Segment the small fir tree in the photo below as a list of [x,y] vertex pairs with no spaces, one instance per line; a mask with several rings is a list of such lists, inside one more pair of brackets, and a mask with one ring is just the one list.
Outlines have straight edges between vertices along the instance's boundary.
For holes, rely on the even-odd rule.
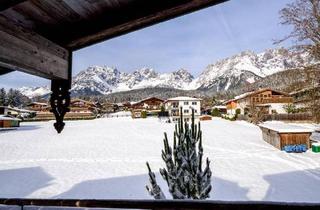
[[6,92],[4,88],[1,88],[0,91],[0,106],[5,106],[7,101],[7,97],[6,99],[7,95]]
[[[173,148],[169,146],[168,138],[166,133],[164,133],[164,148],[162,151],[162,158],[167,168],[160,169],[160,174],[166,182],[173,199],[205,199],[209,197],[209,194],[212,188],[211,183],[211,177],[212,173],[210,169],[210,162],[208,158],[206,159],[205,168],[202,167],[203,150],[202,143],[202,132],[200,126],[200,122],[195,126],[194,111],[192,109],[192,119],[190,127],[187,122],[183,123],[182,107],[180,110],[180,118],[175,127],[173,142]],[[156,178],[147,161],[148,172],[149,171],[150,186],[146,186],[149,193],[156,199],[165,199],[165,196],[160,187],[156,182]]]

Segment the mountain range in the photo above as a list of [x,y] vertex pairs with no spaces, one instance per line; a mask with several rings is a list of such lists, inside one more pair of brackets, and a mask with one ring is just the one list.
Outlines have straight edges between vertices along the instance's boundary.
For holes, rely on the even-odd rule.
[[[168,73],[160,73],[151,68],[146,67],[135,71],[131,73],[123,72],[114,67],[102,66],[91,66],[77,74],[73,79],[71,92],[73,96],[86,95],[86,96],[99,95],[106,95],[119,92],[148,88],[165,88],[169,89],[210,91],[210,93],[236,90],[243,86],[252,84],[272,74],[290,69],[298,69],[303,66],[308,65],[313,63],[312,59],[305,53],[294,53],[282,47],[277,49],[269,49],[260,53],[256,53],[252,51],[245,51],[238,54],[218,61],[208,65],[204,71],[196,78],[185,69],[181,69]],[[24,87],[19,89],[23,94],[31,98],[37,96],[42,96],[50,92],[49,87]]]

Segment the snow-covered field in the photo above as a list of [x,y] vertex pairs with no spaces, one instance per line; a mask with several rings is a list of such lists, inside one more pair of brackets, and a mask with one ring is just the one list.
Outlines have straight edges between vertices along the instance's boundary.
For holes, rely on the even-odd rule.
[[[89,121],[70,121],[66,123],[65,129],[60,135],[55,132],[51,122],[45,122],[23,123],[19,130],[0,132],[0,197],[57,198],[94,198],[98,199],[111,198],[150,198],[145,189],[148,180],[145,162],[149,161],[154,171],[163,166],[160,154],[162,146],[163,132],[167,131],[171,140],[174,125],[162,123],[155,119],[108,118]],[[288,154],[279,150],[264,142],[259,128],[245,122],[232,122],[215,118],[211,121],[202,122],[204,153],[210,158],[213,174],[211,199],[218,200],[256,200],[306,202],[319,202],[320,196],[320,155],[309,151],[303,154]],[[166,190],[165,185],[158,175],[158,181]]]

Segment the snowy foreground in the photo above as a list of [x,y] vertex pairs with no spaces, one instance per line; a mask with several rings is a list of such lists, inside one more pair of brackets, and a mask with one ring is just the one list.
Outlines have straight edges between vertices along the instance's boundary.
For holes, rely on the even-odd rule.
[[[163,132],[167,131],[171,140],[174,125],[162,123],[155,119],[108,118],[89,121],[75,121],[67,122],[65,129],[60,135],[55,132],[51,122],[23,123],[20,129],[13,131],[0,132],[0,197],[57,198],[93,198],[97,199],[118,198],[138,198],[151,199],[145,189],[148,179],[145,162],[149,161],[154,172],[163,164],[160,155],[162,146]],[[304,202],[320,202],[320,155],[309,151],[303,154],[288,154],[279,150],[264,142],[259,128],[245,122],[231,122],[215,118],[211,121],[202,122],[204,153],[212,162],[211,166],[213,173],[213,189],[210,199],[219,200],[258,200]],[[158,181],[166,191],[165,184],[157,173]]]

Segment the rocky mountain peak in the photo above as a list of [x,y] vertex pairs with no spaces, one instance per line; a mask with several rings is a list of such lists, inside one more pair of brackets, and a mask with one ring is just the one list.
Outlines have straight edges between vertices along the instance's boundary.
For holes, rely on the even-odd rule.
[[[170,73],[158,73],[153,69],[146,66],[131,73],[121,72],[116,67],[100,66],[91,66],[81,72],[73,78],[72,89],[72,93],[76,95],[108,94],[110,93],[152,87],[159,87],[181,89],[186,90],[203,89],[201,90],[223,91],[234,90],[244,85],[256,82],[267,76],[284,70],[298,68],[303,65],[307,65],[312,63],[311,57],[306,54],[296,53],[291,52],[284,48],[268,49],[260,53],[256,53],[249,50],[241,52],[237,54],[217,61],[208,65],[204,71],[195,79],[187,70],[182,68]],[[30,90],[22,89],[25,94],[30,96],[32,92],[36,92],[38,88]]]

